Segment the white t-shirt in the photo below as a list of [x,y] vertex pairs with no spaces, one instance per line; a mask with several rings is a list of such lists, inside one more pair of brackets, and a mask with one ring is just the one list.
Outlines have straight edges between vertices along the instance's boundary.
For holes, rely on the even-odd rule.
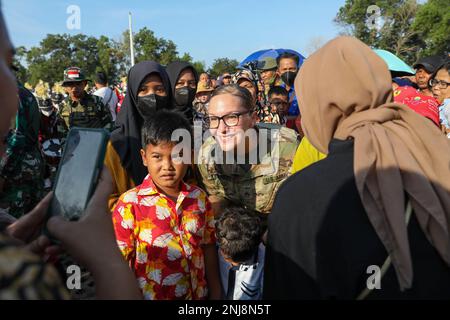
[[110,111],[112,116],[113,121],[117,120],[116,119],[116,107],[118,103],[118,99],[116,94],[115,93],[111,88],[107,87],[103,87],[94,92],[94,95],[101,97],[105,106],[108,105]]
[[[261,300],[263,291],[263,282],[264,264],[265,246],[260,243],[257,256],[253,259],[251,264],[242,264],[236,267],[234,285],[233,300]],[[219,250],[219,265],[222,287],[224,291],[224,298],[226,299],[228,291],[228,286],[230,271],[233,267],[230,263],[225,260]]]

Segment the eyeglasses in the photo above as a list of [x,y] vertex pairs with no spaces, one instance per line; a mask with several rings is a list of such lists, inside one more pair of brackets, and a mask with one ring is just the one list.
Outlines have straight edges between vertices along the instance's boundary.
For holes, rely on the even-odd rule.
[[216,129],[218,128],[220,124],[220,120],[223,120],[226,126],[231,127],[237,126],[239,124],[239,120],[240,116],[247,114],[251,114],[254,110],[250,110],[250,111],[242,113],[240,113],[236,112],[225,115],[221,117],[213,116],[209,116],[205,118],[207,124],[210,129]]
[[446,89],[450,84],[449,82],[437,80],[438,79],[432,79],[429,81],[429,85],[432,87],[439,86],[440,89]]

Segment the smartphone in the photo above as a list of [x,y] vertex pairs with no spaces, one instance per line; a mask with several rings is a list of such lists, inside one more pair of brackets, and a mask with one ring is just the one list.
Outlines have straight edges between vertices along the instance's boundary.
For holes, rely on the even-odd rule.
[[109,139],[109,132],[104,129],[79,128],[75,127],[69,131],[64,148],[62,157],[60,161],[53,188],[53,195],[49,210],[48,218],[55,216],[63,216],[66,220],[75,221],[80,219],[96,187],[97,181],[102,169],[107,143]]

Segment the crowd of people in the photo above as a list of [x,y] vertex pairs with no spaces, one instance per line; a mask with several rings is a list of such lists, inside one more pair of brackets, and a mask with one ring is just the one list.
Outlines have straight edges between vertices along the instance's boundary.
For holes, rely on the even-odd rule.
[[[155,61],[142,61],[132,66],[119,86],[112,86],[105,73],[99,72],[91,82],[77,66],[66,66],[59,89],[28,89],[14,78],[13,49],[0,10],[0,159],[0,299],[87,299],[210,300],[311,299],[450,299],[450,57],[448,53],[422,58],[411,68],[399,71],[384,54],[351,37],[336,37],[301,63],[297,55],[289,52],[257,59],[255,68],[244,67],[214,77],[197,71],[191,63],[176,61],[164,66]],[[80,221],[67,221],[60,217],[47,218],[55,177],[70,128],[106,128],[110,133],[102,173],[88,207]],[[80,288],[70,290],[63,285],[67,281],[67,261],[85,267]],[[373,266],[381,270],[376,289],[367,287]],[[179,150],[186,137],[173,137],[180,130],[188,135],[187,149]],[[200,127],[201,145],[196,149],[195,127]],[[44,227],[59,241],[58,246],[42,231]],[[180,160],[192,152],[191,161]]]

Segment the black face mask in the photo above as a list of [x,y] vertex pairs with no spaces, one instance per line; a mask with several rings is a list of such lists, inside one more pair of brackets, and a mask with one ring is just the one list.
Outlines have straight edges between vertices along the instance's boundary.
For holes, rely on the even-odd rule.
[[137,109],[142,118],[146,119],[147,118],[151,117],[155,112],[162,109],[167,108],[168,102],[167,96],[163,96],[152,94],[148,94],[150,95],[142,96],[138,97],[137,102]]
[[290,87],[293,87],[296,75],[297,75],[297,72],[296,72],[289,71],[282,74],[281,73],[281,77],[282,81]]
[[185,86],[186,87],[179,88],[175,90],[175,94],[174,96],[175,102],[177,106],[186,106],[191,105],[195,98],[196,90],[197,89],[193,88]]

